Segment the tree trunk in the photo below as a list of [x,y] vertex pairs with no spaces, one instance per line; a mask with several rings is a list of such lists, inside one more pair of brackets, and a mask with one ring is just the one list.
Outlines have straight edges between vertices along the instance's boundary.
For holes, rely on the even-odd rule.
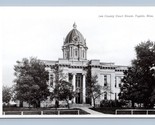
[[29,105],[29,109],[30,107],[30,103],[28,103]]
[[134,108],[134,101],[132,101],[132,108]]
[[69,103],[68,99],[67,101],[66,99],[68,110],[70,108]]
[[55,103],[55,107],[56,109],[59,108],[59,102],[56,98]]
[[95,99],[93,97],[94,108],[96,108],[96,106]]
[[23,107],[23,101],[20,101],[20,107]]
[[37,108],[40,108],[40,101],[38,101],[37,106]]

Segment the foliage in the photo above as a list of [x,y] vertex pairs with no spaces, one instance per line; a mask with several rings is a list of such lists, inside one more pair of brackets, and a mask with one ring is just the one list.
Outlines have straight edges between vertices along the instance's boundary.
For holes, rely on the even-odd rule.
[[121,91],[119,95],[120,99],[129,100],[133,101],[132,102],[132,107],[134,107],[134,103],[143,103],[146,108],[150,107],[154,107],[153,106],[155,102],[155,80],[154,71],[153,67],[155,67],[155,43],[154,43],[150,41],[146,41],[148,42],[143,42],[138,45],[135,47],[136,53],[136,59],[132,60],[132,66],[123,74],[125,75],[122,81],[124,83],[122,87],[121,86]]
[[12,97],[12,93],[11,88],[12,87],[4,86],[3,85],[2,92],[3,96],[2,94],[3,99],[3,103],[4,103],[8,104]]
[[109,86],[103,86],[99,85],[97,80],[98,78],[98,76],[96,75],[92,76],[91,70],[91,66],[89,64],[87,70],[86,83],[87,87],[86,89],[86,93],[87,97],[91,98],[93,102],[95,108],[96,106],[96,99],[101,98],[99,97],[105,93],[105,92],[110,93],[111,93],[110,88]]
[[120,100],[102,100],[100,103],[100,107],[121,107],[126,105],[126,103]]
[[68,109],[69,107],[69,100],[70,100],[74,97],[75,93],[73,91],[73,87],[71,83],[66,81],[66,77],[63,73],[63,70],[58,67],[60,66],[56,65],[55,65],[53,69],[53,71],[55,78],[55,85],[53,87],[53,92],[51,92],[51,97],[52,99],[55,98],[57,107],[58,107],[59,103],[58,105],[58,101],[63,100],[65,100],[67,103]]
[[47,83],[49,77],[48,73],[45,69],[45,67],[44,63],[36,58],[31,57],[30,59],[24,58],[23,57],[22,61],[17,61],[17,63],[14,67],[16,79],[15,80],[16,85],[15,86],[16,96],[15,96],[18,101],[19,99],[22,103],[24,101],[34,106],[35,107],[40,107],[40,102],[47,99],[47,96],[49,96],[49,91]]
[[56,93],[58,94],[57,97],[58,100],[65,100],[67,102],[67,106],[69,109],[69,100],[71,100],[74,96],[73,88],[72,84],[66,81],[60,81],[59,83],[55,85],[55,90],[54,88],[53,94],[53,96],[55,92]]

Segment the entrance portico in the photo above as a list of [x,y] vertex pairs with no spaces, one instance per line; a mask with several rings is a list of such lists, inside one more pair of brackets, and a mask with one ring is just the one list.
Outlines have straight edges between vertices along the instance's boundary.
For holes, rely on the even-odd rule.
[[80,104],[87,102],[86,101],[86,78],[84,73],[72,73],[73,77],[72,82],[73,87],[73,91],[76,91],[77,92],[77,96],[74,98],[73,99],[73,103]]

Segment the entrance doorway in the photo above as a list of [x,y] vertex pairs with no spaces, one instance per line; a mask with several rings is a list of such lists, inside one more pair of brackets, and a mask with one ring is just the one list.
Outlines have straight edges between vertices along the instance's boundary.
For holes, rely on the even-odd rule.
[[82,90],[83,92],[82,87],[82,83],[83,85],[82,81],[83,77],[81,73],[77,73],[76,78],[76,89],[78,93],[76,99],[75,98],[76,104],[82,104],[83,100],[82,95]]
[[76,99],[76,104],[82,104],[82,102],[81,93],[78,93]]

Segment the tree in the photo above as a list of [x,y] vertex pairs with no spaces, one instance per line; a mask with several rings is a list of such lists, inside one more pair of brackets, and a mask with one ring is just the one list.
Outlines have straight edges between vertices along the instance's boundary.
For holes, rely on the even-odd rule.
[[16,95],[16,99],[20,100],[22,102],[24,101],[31,105],[32,105],[35,107],[40,107],[40,105],[41,101],[46,100],[49,95],[50,95],[47,83],[48,81],[49,76],[47,71],[45,70],[45,66],[43,62],[37,59],[38,58],[31,57],[30,59],[24,58],[23,57],[22,61],[17,61],[17,63],[14,67],[16,79],[15,80],[16,85],[15,86]]
[[3,99],[3,103],[4,103],[8,104],[10,101],[12,97],[12,94],[11,87],[5,86],[3,86],[2,92],[3,96],[2,94]]
[[68,109],[69,107],[69,100],[70,100],[74,97],[75,93],[73,91],[73,87],[71,83],[66,81],[66,76],[64,74],[62,68],[61,70],[57,64],[53,67],[53,71],[55,79],[55,85],[53,87],[53,92],[51,92],[51,96],[52,100],[54,98],[56,101],[55,100],[56,104],[56,109],[58,105],[58,102],[61,100],[65,101],[63,100],[65,100],[67,104]]
[[124,72],[124,76],[122,80],[123,84],[121,87],[121,92],[119,94],[119,99],[124,101],[126,100],[127,102],[131,101],[132,105],[133,109],[134,108],[135,102],[140,103],[143,101],[143,95],[141,93],[141,89],[138,85],[136,81],[137,81],[137,77],[138,78],[136,74],[137,74],[135,68],[131,67],[130,67],[127,69],[129,70]]
[[138,45],[135,47],[136,55],[136,59],[132,60],[132,65],[129,69],[124,75],[125,75],[122,81],[124,82],[124,84],[121,88],[121,92],[119,95],[121,100],[122,99],[126,100],[130,100],[133,102],[132,106],[134,106],[134,103],[143,103],[146,108],[150,107],[154,107],[153,106],[155,102],[155,85],[154,68],[151,68],[155,66],[155,43],[150,41],[146,41],[148,42],[143,42]]
[[57,100],[58,98],[58,102],[60,100],[66,101],[68,109],[69,108],[70,108],[69,104],[69,100],[71,100],[74,96],[73,88],[72,84],[66,81],[60,81],[57,85],[56,83],[53,93],[54,96],[56,93],[58,94],[55,96]]
[[110,91],[110,90],[109,86],[103,86],[99,85],[97,79],[98,79],[97,75],[94,75],[93,77],[92,75],[91,82],[89,85],[88,87],[87,85],[87,97],[88,97],[92,98],[94,106],[95,108],[96,106],[96,99],[100,98],[100,96],[106,93],[109,93]]
[[111,93],[111,91],[109,86],[103,86],[99,85],[97,79],[98,79],[97,75],[92,76],[91,70],[91,66],[89,64],[87,68],[86,85],[87,83],[86,93],[87,97],[91,98],[93,102],[94,107],[96,107],[96,99],[101,98],[99,97],[105,93]]

